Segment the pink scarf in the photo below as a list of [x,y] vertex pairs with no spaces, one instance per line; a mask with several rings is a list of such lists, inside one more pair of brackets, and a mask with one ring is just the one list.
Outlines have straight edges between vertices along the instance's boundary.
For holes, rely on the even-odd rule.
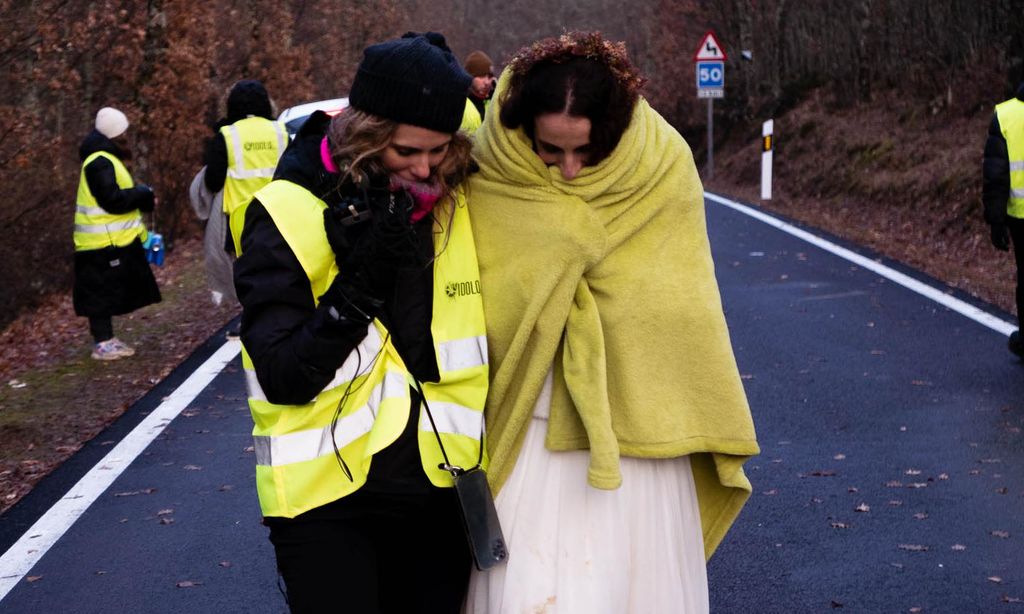
[[[414,198],[414,208],[409,219],[413,223],[417,222],[432,212],[436,202],[440,199],[442,192],[439,184],[435,182],[427,182],[409,181],[391,174],[390,181],[390,191],[395,192],[405,189]],[[324,137],[321,142],[320,148],[321,160],[326,170],[331,173],[336,174],[341,171],[332,159],[328,138]]]
[[390,188],[393,192],[404,189],[410,193],[414,200],[414,208],[409,219],[414,223],[431,213],[436,203],[441,197],[442,193],[440,185],[435,182],[429,182],[407,181],[392,174]]

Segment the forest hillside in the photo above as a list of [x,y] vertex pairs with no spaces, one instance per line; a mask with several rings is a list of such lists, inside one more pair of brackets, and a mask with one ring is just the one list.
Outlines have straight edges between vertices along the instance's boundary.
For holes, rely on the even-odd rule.
[[[376,0],[324,1],[213,0],[199,4],[180,0],[0,1],[0,181],[6,196],[0,203],[0,328],[52,295],[70,293],[73,201],[80,170],[77,149],[98,108],[108,105],[123,109],[131,120],[132,173],[155,188],[161,202],[151,222],[171,243],[201,233],[187,202],[187,186],[200,164],[202,145],[222,111],[227,88],[240,77],[264,80],[280,109],[301,102],[344,95],[364,45],[411,30],[441,30],[459,57],[479,48],[500,64],[521,45],[571,29],[597,29],[626,42],[633,58],[651,79],[644,93],[687,139],[701,164],[706,160],[706,102],[696,98],[692,57],[704,33],[713,30],[727,53],[725,98],[715,102],[715,173],[706,184],[898,258],[1009,310],[1012,304],[1008,258],[992,250],[980,215],[980,167],[982,146],[993,105],[1009,96],[1024,73],[1024,14],[1014,0],[851,0],[847,2],[798,2],[794,0],[634,0],[459,2]],[[776,120],[776,198],[758,203],[760,128],[765,119]]]

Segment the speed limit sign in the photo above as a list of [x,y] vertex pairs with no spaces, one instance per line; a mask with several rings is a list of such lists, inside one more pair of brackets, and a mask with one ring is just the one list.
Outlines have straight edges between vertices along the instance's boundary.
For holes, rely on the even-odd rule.
[[720,98],[724,96],[724,62],[720,61],[702,61],[696,63],[696,76],[698,97],[703,98]]

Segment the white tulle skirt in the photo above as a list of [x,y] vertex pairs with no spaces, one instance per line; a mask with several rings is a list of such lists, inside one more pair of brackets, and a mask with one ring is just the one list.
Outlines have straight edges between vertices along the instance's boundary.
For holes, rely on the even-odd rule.
[[507,564],[485,572],[473,571],[464,614],[688,614],[709,612],[708,588],[699,510],[688,456],[665,460],[621,458],[622,487],[608,492],[587,485],[588,451],[550,452],[544,445],[550,402],[550,376],[534,410],[534,416],[515,468],[495,501],[510,554]]

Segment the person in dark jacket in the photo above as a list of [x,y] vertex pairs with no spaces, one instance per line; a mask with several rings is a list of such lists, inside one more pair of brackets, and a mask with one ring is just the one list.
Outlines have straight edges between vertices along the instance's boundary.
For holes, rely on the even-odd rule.
[[471,559],[452,483],[453,467],[470,468],[483,464],[483,406],[487,385],[487,352],[474,245],[460,184],[470,171],[469,140],[457,132],[470,80],[437,33],[411,34],[366,48],[349,95],[351,107],[333,118],[319,111],[310,116],[282,156],[272,182],[256,193],[246,212],[241,255],[235,266],[235,287],[243,308],[241,331],[255,440],[257,492],[292,612],[458,612],[465,593]]
[[464,68],[473,78],[468,98],[479,114],[481,122],[485,115],[486,106],[490,101],[495,89],[496,79],[492,60],[484,51],[476,50],[466,56],[464,63]]
[[141,243],[148,237],[141,213],[152,211],[156,202],[152,189],[145,185],[136,185],[124,162],[129,156],[115,141],[128,129],[129,123],[124,113],[111,107],[104,107],[97,113],[94,130],[85,137],[79,149],[82,166],[76,202],[74,234],[75,255],[73,301],[76,314],[89,318],[90,330],[95,343],[91,356],[98,360],[113,360],[133,355],[135,350],[114,336],[112,318],[160,301],[161,297]]
[[1012,242],[1016,268],[1016,303],[1018,318],[1018,330],[1011,333],[1008,342],[1009,351],[1024,360],[1024,342],[1019,329],[1024,319],[1024,81],[1018,87],[1015,97],[997,105],[991,121],[984,150],[983,171],[983,199],[985,220],[990,225],[992,245],[998,250],[1008,251]]
[[226,115],[215,123],[213,127],[214,135],[206,142],[203,155],[203,163],[208,167],[204,181],[207,188],[212,194],[222,190],[227,176],[228,166],[227,145],[221,133],[221,129],[249,117],[258,117],[270,121],[274,120],[273,106],[265,86],[258,80],[242,80],[235,83],[229,91],[226,106]]
[[287,132],[283,124],[273,119],[273,107],[267,90],[260,81],[246,79],[237,82],[232,86],[227,99],[226,117],[215,124],[216,134],[207,141],[204,153],[205,174],[204,183],[211,195],[222,191],[223,212],[228,218],[228,232],[225,238],[225,250],[232,254],[239,254],[239,243],[246,207],[254,193],[271,181],[277,162],[288,142]]

